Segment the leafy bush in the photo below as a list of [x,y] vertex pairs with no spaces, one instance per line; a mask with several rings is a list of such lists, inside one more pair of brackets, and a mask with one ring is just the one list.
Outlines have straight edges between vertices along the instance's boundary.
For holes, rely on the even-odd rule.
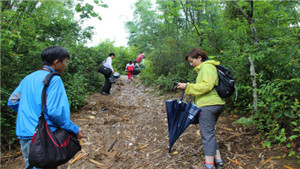
[[245,125],[254,124],[261,133],[264,138],[265,138],[264,145],[270,148],[272,143],[283,144],[290,148],[290,155],[295,155],[295,151],[290,147],[296,144],[292,143],[300,139],[300,106],[298,98],[296,97],[298,93],[295,89],[297,89],[300,83],[300,78],[288,80],[281,80],[279,79],[262,84],[261,87],[258,91],[260,95],[259,107],[260,111],[253,114],[248,118],[243,117],[235,122]]
[[253,117],[256,121],[255,122],[259,130],[263,132],[266,138],[272,142],[280,144],[289,140],[291,140],[287,138],[292,138],[292,140],[300,136],[299,129],[300,124],[299,113],[300,109],[299,100],[295,97],[298,93],[299,90],[295,90],[295,87],[300,86],[300,78],[288,80],[277,80],[271,81],[261,85],[261,87],[258,91],[260,95],[260,100],[258,104],[260,111],[254,114]]

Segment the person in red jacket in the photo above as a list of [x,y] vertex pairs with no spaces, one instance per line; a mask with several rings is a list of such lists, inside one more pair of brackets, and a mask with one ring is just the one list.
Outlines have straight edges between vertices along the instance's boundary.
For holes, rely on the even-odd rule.
[[142,53],[136,58],[136,62],[139,63],[143,60],[145,54],[143,53]]
[[134,63],[133,65],[132,61],[128,61],[130,62],[126,65],[126,68],[128,76],[128,79],[130,82],[133,75],[134,67]]

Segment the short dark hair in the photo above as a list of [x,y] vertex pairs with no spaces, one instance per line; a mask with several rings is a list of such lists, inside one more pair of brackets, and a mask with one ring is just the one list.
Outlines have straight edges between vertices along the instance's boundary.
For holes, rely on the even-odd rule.
[[41,64],[46,65],[52,65],[54,60],[58,59],[61,63],[65,58],[70,59],[70,55],[68,51],[67,51],[63,48],[59,46],[51,46],[53,47],[49,47],[43,50],[41,55],[42,61],[43,63]]
[[202,50],[198,49],[192,49],[190,52],[189,51],[185,57],[186,60],[188,60],[188,56],[189,57],[197,59],[200,55],[202,57],[202,61],[204,61],[208,60],[207,54]]
[[115,56],[115,54],[114,53],[110,53],[109,56],[113,56],[111,55]]

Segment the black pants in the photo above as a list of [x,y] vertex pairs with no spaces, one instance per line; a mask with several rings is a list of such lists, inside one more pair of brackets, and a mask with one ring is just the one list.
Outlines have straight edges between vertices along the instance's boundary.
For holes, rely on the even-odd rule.
[[102,89],[102,93],[103,92],[109,93],[111,88],[112,83],[110,83],[109,78],[111,76],[105,75],[104,75],[106,80],[104,85]]

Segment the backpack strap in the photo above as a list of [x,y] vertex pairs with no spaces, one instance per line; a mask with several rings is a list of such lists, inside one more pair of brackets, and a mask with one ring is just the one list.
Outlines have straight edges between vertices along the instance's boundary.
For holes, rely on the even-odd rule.
[[60,73],[54,72],[50,72],[52,73],[47,74],[43,82],[44,83],[44,87],[42,93],[42,102],[41,111],[41,115],[43,115],[43,111],[45,107],[46,103],[46,90],[50,82],[50,81],[54,75],[56,75],[60,76]]

